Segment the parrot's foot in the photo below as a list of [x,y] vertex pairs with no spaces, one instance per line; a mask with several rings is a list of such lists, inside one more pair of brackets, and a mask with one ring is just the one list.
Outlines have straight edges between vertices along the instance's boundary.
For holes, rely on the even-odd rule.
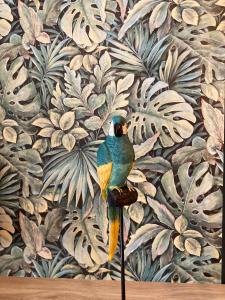
[[117,186],[111,186],[110,188],[111,192],[112,190],[116,190],[121,194],[123,192],[122,188],[121,188]]
[[128,187],[128,189],[131,193],[133,190],[133,192],[137,190],[133,187]]

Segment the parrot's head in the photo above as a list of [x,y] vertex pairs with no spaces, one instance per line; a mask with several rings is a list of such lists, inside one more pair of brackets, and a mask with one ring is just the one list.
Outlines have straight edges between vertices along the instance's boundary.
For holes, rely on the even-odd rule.
[[127,124],[126,119],[121,116],[117,115],[119,116],[113,116],[109,131],[109,135],[113,136],[120,137],[127,134],[128,130],[128,128]]

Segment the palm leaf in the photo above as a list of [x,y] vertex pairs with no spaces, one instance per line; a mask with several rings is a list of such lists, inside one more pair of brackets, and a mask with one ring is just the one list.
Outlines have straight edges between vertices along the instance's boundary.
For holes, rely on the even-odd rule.
[[123,43],[116,40],[115,35],[108,39],[108,42],[112,45],[110,48],[111,50],[110,55],[115,58],[120,62],[114,66],[116,66],[116,68],[126,70],[132,71],[139,75],[150,76],[156,76],[157,72],[160,61],[163,55],[169,46],[168,37],[165,37],[158,41],[155,34],[150,34],[148,28],[146,24],[139,24],[134,27],[130,32],[128,32],[123,42]]
[[45,166],[44,173],[44,184],[41,193],[43,193],[50,185],[54,186],[53,197],[60,186],[60,191],[58,201],[61,201],[66,191],[68,192],[67,204],[69,207],[75,195],[75,205],[77,205],[79,201],[81,196],[84,203],[87,198],[87,193],[88,191],[93,198],[94,196],[94,192],[92,179],[97,182],[98,182],[96,170],[96,147],[101,141],[90,141],[83,145],[76,145],[73,151],[69,152],[64,149],[59,149],[51,151],[46,154],[46,157],[48,157],[48,161]]
[[159,69],[160,79],[165,82],[169,84],[170,89],[177,91],[181,95],[188,101],[192,103],[197,104],[196,100],[201,94],[200,83],[200,79],[202,72],[199,63],[198,57],[189,57],[190,51],[188,50],[178,53],[177,47],[174,51],[170,50],[167,57],[167,60],[162,62]]

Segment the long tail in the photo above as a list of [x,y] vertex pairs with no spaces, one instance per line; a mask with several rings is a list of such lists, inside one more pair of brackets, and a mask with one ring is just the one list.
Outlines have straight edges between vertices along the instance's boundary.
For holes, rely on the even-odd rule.
[[113,205],[109,205],[108,209],[109,225],[109,256],[108,254],[109,261],[111,261],[113,257],[117,246],[118,240],[119,231],[120,223],[120,218],[119,220],[120,214],[119,207],[117,207]]

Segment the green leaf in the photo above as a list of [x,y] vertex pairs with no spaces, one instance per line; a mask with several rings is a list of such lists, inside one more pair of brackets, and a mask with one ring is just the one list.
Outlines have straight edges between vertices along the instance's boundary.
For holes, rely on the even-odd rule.
[[122,39],[125,34],[129,28],[130,28],[138,21],[151,11],[155,6],[161,2],[161,0],[139,0],[141,1],[137,2],[134,6],[129,12],[128,16],[125,21],[118,34],[118,38],[121,39]]
[[162,58],[169,46],[169,41],[168,36],[162,38],[157,40],[156,34],[150,34],[149,29],[147,24],[142,24],[142,23],[133,27],[126,35],[126,37],[123,42],[119,42],[114,39],[109,39],[110,44],[113,44],[110,48],[110,55],[116,59],[115,63],[117,68],[121,70],[125,74],[133,72],[135,75],[140,76],[143,74],[146,77],[154,76],[158,75],[158,66]]
[[155,7],[152,12],[149,20],[149,24],[150,32],[152,32],[156,29],[160,27],[164,22],[166,20],[168,8],[169,7],[169,3],[165,1],[163,1],[156,6]]
[[58,17],[60,13],[60,8],[63,1],[61,0],[45,0],[43,6],[43,10],[41,11],[39,11],[39,15],[41,18],[44,24],[48,25],[49,26],[53,26],[56,24],[57,24]]
[[0,61],[0,80],[4,93],[3,100],[2,98],[3,103],[7,109],[12,111],[16,115],[23,115],[23,117],[30,117],[34,116],[39,112],[40,106],[40,99],[33,81],[27,82],[28,78],[28,71],[23,65],[24,61],[22,57],[18,57],[11,63],[10,68],[6,67],[10,58],[6,58]]
[[[105,40],[106,36],[106,31],[109,27],[100,16],[100,11],[98,7],[93,7],[93,2],[90,0],[79,0],[72,3],[63,15],[61,22],[61,27],[63,31],[79,45],[84,46],[82,47],[90,46],[94,43],[98,44]],[[75,19],[74,17],[78,15]]]
[[62,137],[62,143],[63,145],[69,152],[74,148],[76,141],[75,137],[70,133],[66,134]]
[[81,213],[78,209],[73,215],[74,220],[72,220],[64,225],[69,225],[65,232],[63,236],[62,242],[63,246],[68,252],[71,255],[75,258],[78,263],[87,267],[92,267],[96,264],[101,265],[107,261],[107,255],[104,250],[105,246],[102,240],[101,233],[96,223],[95,218],[91,215],[84,219]]
[[[161,199],[174,215],[180,216],[180,210],[187,220],[189,224],[194,224],[197,229],[207,238],[209,238],[211,243],[215,243],[219,233],[220,232],[216,231],[213,237],[208,234],[207,228],[220,228],[222,220],[222,193],[219,189],[213,190],[214,185],[215,185],[213,176],[209,173],[209,166],[207,162],[203,162],[196,166],[193,166],[193,170],[190,174],[191,163],[186,163],[179,167],[177,174],[178,178],[176,182],[179,182],[181,189],[179,193],[175,184],[174,174],[172,170],[169,171],[164,174],[161,181],[167,199],[170,198],[170,204],[164,197],[160,196]],[[203,229],[204,226],[207,230]]]
[[87,129],[92,130],[96,130],[101,128],[102,122],[100,118],[100,117],[97,116],[93,116],[89,118],[84,121],[84,124]]
[[159,225],[155,224],[144,224],[144,225],[137,229],[137,231],[133,234],[131,236],[130,240],[127,245],[125,251],[125,258],[126,258],[139,247],[143,244],[147,242],[153,238],[164,228]]
[[184,238],[180,235],[179,235],[175,237],[174,242],[174,246],[179,250],[183,252],[185,250],[184,245]]
[[[136,161],[135,165],[138,169],[145,170],[146,170],[146,167],[151,173],[155,173],[154,172],[163,174],[172,168],[170,162],[162,157],[156,157],[146,156],[141,158],[140,158]],[[145,175],[148,176],[148,173]]]
[[103,55],[100,57],[99,61],[99,65],[100,67],[102,72],[105,73],[111,68],[111,58],[108,52],[106,50]]
[[173,231],[168,229],[165,229],[158,233],[154,240],[152,244],[152,259],[155,260],[157,256],[161,256],[167,249],[169,246],[171,240],[171,235]]
[[20,184],[19,179],[17,175],[17,173],[12,171],[10,165],[5,162],[1,161],[0,176],[0,206],[3,207],[13,208],[18,208],[18,201],[19,195],[18,197],[18,192],[20,189]]
[[187,229],[188,223],[187,219],[182,215],[180,215],[175,221],[174,225],[176,230],[181,234],[184,233],[185,230]]
[[215,101],[218,101],[219,99],[219,93],[215,86],[214,86],[211,84],[202,83],[201,86],[202,91],[206,97]]
[[50,38],[48,34],[44,32],[43,31],[43,25],[41,20],[38,15],[34,10],[33,8],[29,7],[25,4],[19,0],[18,3],[18,11],[20,19],[20,24],[23,29],[24,33],[22,40],[22,43],[25,49],[29,49],[30,45],[34,45],[35,41],[37,40],[44,43],[50,43]]
[[8,273],[13,273],[17,272],[20,268],[25,268],[26,266],[25,262],[23,258],[23,250],[17,246],[13,246],[10,254],[5,254],[1,256],[0,267],[0,273],[1,273],[7,270],[10,272]]
[[77,140],[83,139],[84,138],[88,136],[88,132],[84,129],[80,127],[75,127],[77,128],[73,128],[70,132],[75,138]]
[[102,105],[105,101],[105,95],[99,95],[93,94],[94,84],[90,83],[82,87],[81,82],[81,78],[80,74],[75,72],[76,71],[71,70],[67,67],[65,67],[66,72],[65,76],[66,84],[65,83],[66,88],[66,92],[73,97],[68,97],[64,98],[63,102],[66,106],[71,108],[76,111],[76,118],[78,119],[82,118],[86,116],[91,116],[94,114],[94,110]]
[[[190,137],[193,132],[193,126],[191,123],[196,121],[192,107],[177,93],[175,91],[169,90],[157,93],[168,85],[160,81],[154,84],[153,83],[156,78],[147,78],[143,82],[139,90],[139,81],[137,81],[133,89],[130,99],[130,104],[134,111],[128,116],[131,123],[129,127],[129,136],[132,141],[139,143],[150,136],[160,131],[159,139],[164,147],[169,147],[175,144],[184,141],[182,140]],[[138,96],[139,92],[141,96]],[[177,118],[179,115],[179,121]]]
[[192,162],[193,164],[197,164],[201,162],[202,158],[210,163],[211,161],[212,165],[215,161],[215,160],[212,155],[211,156],[207,150],[207,148],[206,141],[200,137],[198,136],[193,138],[191,146],[185,146],[178,149],[175,154],[173,154],[172,158],[172,162],[175,167],[178,167],[184,163],[188,162]]
[[53,132],[51,136],[51,146],[52,148],[59,147],[62,143],[62,138],[64,134],[65,133],[61,130],[57,130]]
[[196,238],[202,237],[202,234],[199,232],[195,230],[186,230],[183,232],[183,236],[185,237]]
[[166,61],[162,61],[160,67],[159,71],[160,79],[168,84],[169,88],[178,92],[182,96],[183,96],[185,100],[191,103],[197,104],[196,100],[200,97],[201,93],[200,86],[200,77],[202,72],[198,57],[194,57],[190,56],[190,50],[185,48],[185,51],[178,51],[178,47],[174,47],[174,49],[170,49],[167,56]]
[[182,13],[182,17],[185,23],[192,25],[193,25],[197,26],[198,24],[199,18],[198,14],[194,9],[190,8],[186,8],[184,9],[183,9]]
[[59,121],[59,125],[62,130],[67,130],[71,129],[71,128],[74,124],[75,120],[75,116],[74,112],[70,111],[72,112],[67,112],[63,114]]
[[127,179],[132,182],[137,183],[145,182],[146,180],[146,178],[144,174],[139,170],[132,169],[129,174],[128,178]]
[[[108,132],[111,120],[114,115],[120,115],[124,117],[126,117],[127,113],[124,109],[128,104],[127,96],[128,97],[129,96],[129,92],[125,93],[124,92],[120,93],[118,89],[120,86],[116,85],[115,81],[112,81],[107,85],[106,90],[106,101],[104,105],[100,108],[98,109],[98,113],[101,119],[101,127],[102,127],[105,134],[108,134]],[[124,79],[126,83],[127,81],[126,89],[130,87],[130,86],[133,82],[134,77],[132,76],[127,75]]]
[[204,101],[202,101],[202,112],[204,120],[204,125],[206,129],[210,136],[209,137],[207,141],[207,148],[210,153],[211,154],[215,154],[216,150],[220,150],[224,143],[224,116],[219,109],[212,107],[211,105]]
[[26,251],[24,251],[24,256],[26,260],[26,261],[30,261],[30,257],[36,257],[36,254],[43,249],[44,243],[44,239],[39,227],[32,221],[29,220],[25,215],[20,212],[19,216],[19,220],[22,238],[26,246]]
[[128,212],[131,219],[135,222],[139,224],[141,223],[144,217],[144,209],[141,203],[140,202],[136,202],[132,204],[131,204],[128,209]]
[[64,210],[61,208],[56,208],[51,211],[48,212],[45,218],[44,224],[41,228],[42,231],[46,239],[50,242],[54,242],[58,240],[62,229],[62,225],[65,215],[66,215],[65,210]]
[[10,32],[11,28],[11,23],[13,20],[13,15],[12,15],[10,6],[5,3],[3,2],[5,1],[1,1],[1,9],[0,26],[0,40]]
[[114,72],[115,71],[111,70],[111,58],[108,52],[106,50],[103,55],[100,57],[99,62],[94,68],[93,73],[94,74],[90,76],[90,82],[93,83],[94,83],[96,92],[99,94],[105,92],[105,87],[107,83],[114,79],[114,75],[113,77]]
[[35,119],[32,123],[32,125],[34,125],[38,127],[43,128],[52,126],[52,125],[51,121],[46,118],[39,118]]
[[151,206],[153,210],[160,222],[166,225],[172,229],[174,228],[174,223],[175,219],[172,213],[167,209],[165,205],[161,204],[158,202],[150,198],[148,201],[149,205]]
[[148,182],[142,182],[144,183],[140,183],[138,186],[139,189],[145,194],[151,197],[154,197],[156,193],[156,188],[152,183]]
[[[38,81],[37,85],[41,90],[42,97],[44,98],[44,104],[50,102],[50,97],[49,93],[57,97],[58,103],[53,97],[51,100],[54,106],[59,107],[53,103],[57,102],[58,104],[62,102],[61,98],[61,94],[60,88],[58,82],[59,82],[59,78],[63,77],[64,66],[68,63],[68,58],[71,55],[66,52],[62,51],[67,40],[59,41],[59,35],[53,40],[52,40],[50,45],[42,45],[39,49],[31,45],[32,54],[31,61],[30,73],[33,79]],[[54,91],[54,85],[56,82],[56,91]]]
[[15,143],[17,142],[17,133],[15,129],[11,127],[5,127],[3,130],[3,135],[4,139],[8,142]]
[[188,253],[192,254],[193,255],[200,256],[201,254],[201,244],[196,240],[192,238],[187,238],[184,243],[184,246]]
[[[70,153],[64,149],[58,149],[48,152],[47,155],[50,159],[49,164],[46,166],[44,174],[44,184],[41,193],[43,193],[49,187],[53,184],[54,188],[51,197],[52,199],[56,198],[56,200],[60,202],[64,195],[64,193],[67,193],[67,197],[68,205],[76,206],[82,195],[82,203],[85,203],[90,192],[91,197],[94,198],[94,192],[92,178],[93,178],[95,182],[98,182],[96,169],[96,147],[99,143],[99,141],[95,142],[90,141],[83,145],[75,145],[74,149]],[[58,195],[56,193],[62,182],[63,182]]]
[[55,131],[55,129],[51,127],[46,127],[42,129],[41,129],[38,134],[40,136],[44,137],[48,137],[48,138],[52,137],[52,136]]
[[139,145],[134,145],[135,159],[137,159],[144,156],[153,149],[154,146],[160,134],[161,133],[157,133]]
[[180,27],[173,28],[171,34],[174,44],[175,44],[182,49],[189,49],[192,55],[198,57],[202,66],[204,66],[205,70],[205,79],[206,83],[210,83],[213,81],[214,75],[217,80],[223,80],[225,77],[225,64],[221,61],[223,57],[224,53],[223,48],[225,44],[223,33],[215,30],[208,32],[203,32],[202,29],[210,25],[208,23],[207,26],[202,26],[201,26],[200,22],[197,28],[192,26]]
[[129,89],[133,83],[134,79],[134,75],[132,74],[127,75],[124,79],[122,79],[118,80],[117,85],[117,93],[121,93]]
[[28,53],[23,47],[22,44],[22,40],[20,36],[16,34],[12,34],[10,37],[10,42],[8,43],[2,43],[0,46],[0,60],[2,60],[4,58],[9,57],[11,60],[16,58],[18,54],[22,56],[27,57]]
[[82,65],[83,61],[83,55],[77,55],[75,56],[74,56],[72,60],[70,62],[69,68],[72,70],[76,71],[80,69]]
[[42,181],[37,178],[42,177],[43,174],[41,166],[39,165],[42,161],[38,152],[33,149],[21,150],[17,148],[14,148],[14,145],[9,145],[4,145],[0,150],[0,160],[4,165],[8,165],[12,171],[16,173],[18,177],[22,180],[23,185],[22,186],[22,192],[24,197],[29,196],[30,192],[29,188],[31,188],[31,192],[34,194],[38,194],[42,185]]
[[178,281],[184,283],[198,283],[196,282],[205,283],[221,283],[221,263],[211,263],[207,261],[211,259],[216,257],[212,256],[212,251],[204,254],[204,248],[203,248],[201,257],[195,256],[186,256],[181,253],[176,255],[173,260],[173,263],[175,267],[174,273],[174,277],[178,276]]

